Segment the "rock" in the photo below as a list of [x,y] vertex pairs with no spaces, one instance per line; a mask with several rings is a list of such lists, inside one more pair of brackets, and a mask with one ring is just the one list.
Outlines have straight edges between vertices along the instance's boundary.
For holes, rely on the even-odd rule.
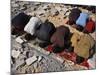
[[41,71],[41,67],[35,69],[35,73],[40,73]]
[[70,12],[71,11],[67,12],[63,15],[68,16],[69,16]]
[[13,75],[21,74],[25,74],[26,72],[26,68],[24,67],[19,67],[16,74]]
[[19,37],[18,37],[14,40],[17,40],[15,41],[21,44],[25,42],[21,39],[20,35]]
[[34,7],[30,7],[31,12],[32,11],[36,11],[37,9],[37,7],[35,5]]
[[27,51],[26,54],[27,57],[29,58],[33,56],[34,54],[34,52],[32,51]]
[[74,62],[68,60],[64,62],[64,66],[67,67],[75,65],[74,64]]
[[23,40],[24,42],[28,42],[27,41],[24,37]]
[[22,53],[25,51],[23,50],[25,49],[21,48],[18,50]]
[[24,56],[25,54],[25,57],[27,52],[26,49],[23,53]]
[[34,2],[34,6],[38,6],[42,4],[39,2]]
[[12,38],[16,38],[16,35],[11,35]]
[[38,60],[39,62],[44,58],[42,56],[38,56]]
[[24,51],[30,51],[30,49],[27,44],[23,44],[24,48]]
[[21,7],[20,10],[26,10],[28,8],[25,6],[23,7]]
[[68,11],[69,10],[65,8],[61,8],[63,9],[60,11],[60,14],[65,15]]
[[40,16],[44,15],[45,11],[46,10],[41,10],[43,9],[36,11],[36,14]]
[[32,56],[34,57],[31,57],[27,59],[26,58],[26,63],[27,65],[31,65],[33,63],[37,61],[37,57],[36,56]]
[[16,60],[16,65],[15,69],[16,69],[20,66],[24,65],[25,63],[24,59],[22,60],[18,60],[20,59]]
[[47,5],[45,5],[41,8],[45,10],[47,10],[51,8]]
[[67,9],[71,10],[74,8],[70,7]]
[[62,8],[62,11],[67,12],[70,10],[66,8]]
[[22,48],[21,44],[17,43],[15,39],[11,37],[12,47],[13,48],[15,48],[15,50],[18,49]]
[[20,54],[19,59],[21,60],[26,59],[26,56],[24,54]]
[[38,48],[40,51],[41,52],[46,55],[49,55],[50,53],[50,52],[45,50],[41,48],[40,49]]
[[59,11],[56,9],[51,9],[51,12],[52,16],[55,16],[59,14]]
[[46,13],[46,17],[40,17],[43,23],[44,22],[47,20],[48,15]]
[[12,7],[16,8],[20,6],[19,5],[14,3],[13,5],[12,3]]
[[35,17],[36,15],[36,13],[34,12],[28,12],[27,14]]
[[55,7],[55,9],[56,9],[60,12],[61,11],[61,7]]
[[13,58],[18,58],[20,54],[20,51],[12,50],[11,55]]
[[28,74],[32,74],[32,73],[34,69],[32,66],[29,66],[26,70],[27,75]]
[[34,63],[33,66],[35,70],[38,66],[38,63]]

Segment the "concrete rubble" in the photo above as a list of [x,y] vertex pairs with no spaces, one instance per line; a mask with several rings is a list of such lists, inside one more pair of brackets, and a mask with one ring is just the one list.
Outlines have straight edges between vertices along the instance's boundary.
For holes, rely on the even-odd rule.
[[20,66],[24,65],[25,63],[24,59],[20,60],[18,60],[20,59],[16,60],[16,65],[15,69],[16,69]]
[[36,56],[32,56],[34,57],[31,57],[27,59],[26,60],[26,64],[29,65],[30,65],[36,61],[37,61],[37,57]]
[[18,58],[20,54],[20,51],[12,50],[11,55],[13,58]]
[[39,62],[44,58],[42,56],[38,56],[38,60]]
[[15,41],[21,44],[25,42],[20,38],[22,37],[18,37],[14,40],[17,40]]

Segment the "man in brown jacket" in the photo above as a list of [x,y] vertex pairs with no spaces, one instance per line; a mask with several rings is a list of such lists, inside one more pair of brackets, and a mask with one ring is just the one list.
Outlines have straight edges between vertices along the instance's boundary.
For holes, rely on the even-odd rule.
[[81,63],[81,62],[85,60],[83,59],[88,59],[90,57],[91,53],[90,53],[95,44],[95,42],[93,38],[89,35],[88,34],[84,34],[80,35],[76,33],[74,33],[71,39],[72,45],[74,47],[74,51],[77,55],[76,61],[77,63]]
[[70,32],[69,28],[64,26],[61,26],[57,28],[55,33],[52,35],[51,39],[51,43],[53,43],[54,48],[53,52],[57,53],[62,51],[63,49],[64,51],[64,47],[69,45],[67,44],[66,40],[67,42],[69,37]]

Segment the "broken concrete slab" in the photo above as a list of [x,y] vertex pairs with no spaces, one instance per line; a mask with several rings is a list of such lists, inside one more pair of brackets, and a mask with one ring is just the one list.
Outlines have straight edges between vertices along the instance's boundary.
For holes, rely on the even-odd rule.
[[42,50],[40,51],[46,55],[49,55],[50,53],[50,52],[43,49],[43,48],[39,49]]
[[21,39],[20,35],[19,37],[18,37],[14,40],[17,40],[15,41],[21,44],[25,42]]
[[[13,43],[11,46],[16,49],[18,49],[22,48],[21,44],[17,43],[15,39],[16,38],[11,37],[11,40]],[[12,50],[13,50],[13,49],[12,48]]]
[[19,50],[15,51],[17,50],[12,50],[11,55],[13,58],[18,58],[21,52]]
[[44,58],[42,56],[38,56],[38,60],[39,62]]
[[27,65],[31,65],[33,63],[37,61],[37,57],[36,56],[32,56],[34,57],[31,57],[27,59],[26,58],[26,63]]
[[14,8],[18,8],[20,6],[18,4],[14,4],[12,5]]

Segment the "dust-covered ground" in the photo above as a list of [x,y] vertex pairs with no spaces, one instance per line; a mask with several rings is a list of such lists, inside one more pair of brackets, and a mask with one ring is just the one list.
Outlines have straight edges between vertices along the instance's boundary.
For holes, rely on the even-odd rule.
[[[86,69],[88,68],[72,63],[74,62],[68,61],[63,61],[65,60],[61,58],[56,56],[54,53],[51,53],[47,51],[45,51],[41,48],[37,46],[33,45],[34,41],[35,40],[31,41],[28,41],[24,40],[24,43],[21,44],[17,42],[16,41],[17,36],[15,36],[11,35],[11,45],[12,43],[11,52],[11,70],[12,74],[19,73],[34,73],[49,72],[53,72],[74,70],[81,70]],[[17,14],[21,12],[25,12],[26,14],[30,14],[30,15],[39,17],[42,21],[46,21],[44,20],[49,19],[56,27],[61,25],[65,25],[66,22],[71,9],[76,8],[78,8],[85,12],[87,12],[91,14],[90,17],[95,21],[96,21],[95,19],[96,15],[92,13],[92,12],[82,8],[81,6],[72,5],[62,4],[46,3],[33,2],[29,2],[23,1],[25,2],[14,0],[12,0],[11,3],[11,18],[12,18]],[[94,40],[95,40],[95,34],[96,34],[95,32],[89,35],[93,36]],[[71,31],[74,32],[73,29],[74,28],[69,28],[73,30]],[[57,16],[53,16],[57,14],[58,14]]]

